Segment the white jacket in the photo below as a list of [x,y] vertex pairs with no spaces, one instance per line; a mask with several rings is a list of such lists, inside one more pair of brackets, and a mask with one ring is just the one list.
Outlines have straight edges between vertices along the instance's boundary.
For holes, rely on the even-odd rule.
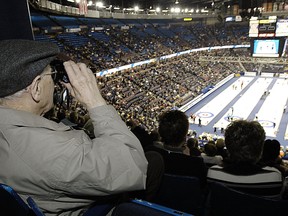
[[100,196],[114,194],[125,191],[145,189],[147,162],[139,140],[130,132],[113,107],[106,105],[88,110],[94,126],[94,131],[96,138],[92,140],[82,131],[74,130],[62,124],[58,124],[43,117],[26,112],[0,107],[0,182],[11,186],[25,199],[30,195],[47,216],[54,215],[80,215]]

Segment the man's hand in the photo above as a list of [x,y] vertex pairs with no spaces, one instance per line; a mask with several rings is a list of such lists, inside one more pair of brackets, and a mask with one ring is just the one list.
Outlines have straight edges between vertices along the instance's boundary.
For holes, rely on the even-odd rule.
[[64,62],[64,66],[67,73],[69,77],[70,83],[62,83],[69,91],[71,95],[84,105],[89,109],[99,106],[105,105],[106,103],[101,94],[98,87],[95,75],[93,73],[85,64],[81,63],[76,63],[72,61],[66,61],[68,62]]

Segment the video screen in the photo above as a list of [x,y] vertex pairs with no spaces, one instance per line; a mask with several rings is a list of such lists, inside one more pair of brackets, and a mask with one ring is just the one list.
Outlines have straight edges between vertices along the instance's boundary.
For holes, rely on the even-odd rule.
[[254,40],[253,41],[253,51],[252,56],[255,57],[279,57],[279,46],[280,42],[279,39],[256,39]]

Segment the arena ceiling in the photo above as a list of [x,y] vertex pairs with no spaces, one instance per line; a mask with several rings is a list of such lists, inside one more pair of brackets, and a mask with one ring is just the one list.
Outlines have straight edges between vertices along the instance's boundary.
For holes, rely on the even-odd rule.
[[128,0],[130,1],[124,0],[102,0],[107,4],[116,5],[122,7],[133,7],[137,5],[141,8],[147,8],[154,7],[152,8],[160,7],[164,9],[165,8],[169,8],[174,7],[178,5],[183,8],[185,7],[190,8],[206,8],[204,7],[211,8],[219,8],[223,6],[226,6],[231,5],[235,3],[239,4],[240,8],[244,8],[242,9],[248,8],[252,5],[256,3],[262,1],[260,0]]
[[[238,4],[240,9],[244,9],[257,7],[261,5],[264,0],[85,0],[93,5],[94,5],[98,2],[102,2],[106,6],[111,5],[115,7],[126,8],[133,8],[137,6],[142,9],[148,9],[160,7],[162,9],[169,9],[173,7],[187,8],[196,9],[196,8],[201,9],[205,8],[210,9],[221,9],[221,7],[226,7],[231,6],[234,4]],[[82,0],[50,0],[50,1],[61,4],[66,5],[73,6],[77,5],[75,3]]]
[[192,8],[201,7],[212,7],[212,2],[216,3],[221,2],[230,2],[231,0],[182,0],[132,0],[128,1],[122,0],[108,0],[109,3],[113,5],[117,5],[121,7],[133,7],[137,5],[141,8],[160,7],[164,9],[165,8],[169,8],[174,6],[187,7]]

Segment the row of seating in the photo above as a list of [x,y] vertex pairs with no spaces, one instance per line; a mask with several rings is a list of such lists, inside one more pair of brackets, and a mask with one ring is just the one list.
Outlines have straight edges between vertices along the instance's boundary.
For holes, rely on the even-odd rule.
[[[209,185],[207,196],[200,189],[200,183],[197,177],[180,176],[165,174],[158,194],[153,202],[148,202],[144,200],[135,199],[118,205],[113,211],[112,216],[156,216],[177,215],[190,216],[188,215],[219,216],[256,216],[254,215],[269,216],[282,216],[288,205],[288,200],[274,200],[255,196],[236,191],[218,183],[213,183]],[[0,184],[0,215],[11,216],[44,216],[44,215],[30,196],[26,201],[28,204],[22,200],[18,194],[9,186],[4,184]],[[105,216],[112,208],[112,206],[103,204],[90,209],[84,216]]]
[[4,184],[0,184],[0,204],[1,210],[0,215],[11,216],[44,216],[44,215],[30,196],[27,198],[26,202],[23,200],[13,188],[9,186]]
[[[23,200],[13,188],[9,186],[4,184],[0,184],[0,215],[11,216],[45,216],[31,197],[26,198],[27,203]],[[150,216],[157,215],[185,215],[181,212],[177,211],[170,208],[140,200],[131,200],[131,203],[124,203],[118,206],[112,215],[119,215],[117,216],[126,215],[145,215]],[[86,212],[84,216],[104,216],[109,213],[113,206],[107,205],[102,205],[92,208]],[[184,214],[188,216],[190,214]]]

